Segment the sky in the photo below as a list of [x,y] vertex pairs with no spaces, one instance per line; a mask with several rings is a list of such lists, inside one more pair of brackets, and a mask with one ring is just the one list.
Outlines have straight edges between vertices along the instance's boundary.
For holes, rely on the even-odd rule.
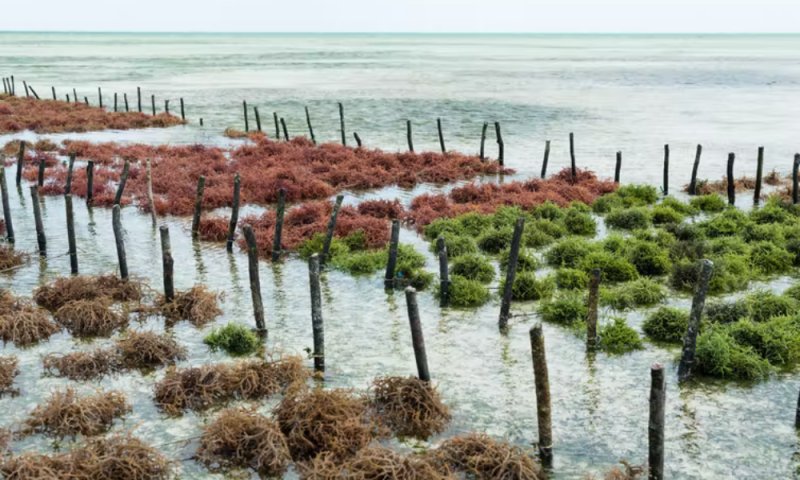
[[760,32],[769,33],[800,32],[800,0],[672,0],[600,1],[572,0],[235,0],[32,0],[25,4],[24,14],[0,16],[0,31],[96,31],[219,32],[471,32],[556,33],[560,32],[603,33]]

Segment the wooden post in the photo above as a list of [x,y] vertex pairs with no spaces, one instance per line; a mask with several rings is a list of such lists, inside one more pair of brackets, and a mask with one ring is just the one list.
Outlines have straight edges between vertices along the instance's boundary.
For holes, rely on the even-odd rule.
[[664,148],[664,153],[663,176],[663,186],[662,188],[664,196],[669,195],[669,145],[665,143]]
[[281,136],[280,133],[280,126],[278,117],[277,112],[273,112],[274,121],[275,127],[275,141],[279,141]]
[[649,448],[648,463],[648,469],[649,473],[648,480],[663,480],[664,476],[665,403],[666,395],[665,373],[662,365],[658,363],[654,363],[651,367],[651,381],[649,407],[648,444]]
[[441,151],[442,153],[446,153],[446,149],[445,144],[443,133],[441,118],[437,118],[437,127]]
[[198,237],[199,232],[199,228],[201,213],[203,194],[204,193],[205,177],[201,175],[198,180],[195,199],[194,212],[191,230],[193,240]]
[[153,226],[156,226],[157,222],[157,216],[155,208],[153,192],[152,179],[152,172],[151,161],[148,157],[146,160],[146,177],[147,199],[152,221]]
[[69,103],[71,102],[69,94],[67,92],[66,97],[66,102]]
[[115,113],[118,112],[118,95],[116,91],[114,94],[114,110],[113,110]]
[[57,100],[57,98],[56,91],[54,86],[51,86],[51,88],[53,100]]
[[155,99],[155,95],[151,95],[151,101],[152,111],[152,115],[155,116],[156,114]]
[[79,102],[76,90],[77,89],[73,88],[73,99],[74,103],[78,103]]
[[245,128],[245,132],[249,132],[249,122],[247,105],[246,101],[243,100],[243,111]]
[[169,107],[169,99],[165,99],[164,104],[164,110],[165,114],[169,115],[170,114]]
[[320,257],[320,265],[324,266],[328,258],[337,220],[339,210],[343,201],[343,195],[337,195],[327,227],[326,236],[323,246],[322,253]]
[[796,429],[800,429],[800,395],[799,393],[798,397],[796,413],[795,422],[795,427]]
[[26,144],[25,140],[21,140],[19,146],[17,157],[16,183],[16,185],[21,185],[22,174],[24,161],[24,156]]
[[569,132],[569,142],[571,165],[571,177],[574,183],[577,178],[577,173],[575,153],[574,140],[574,136],[573,132]]
[[30,191],[33,207],[38,247],[40,256],[45,257],[46,255],[46,239],[43,224],[37,186],[30,186]]
[[89,106],[90,104],[87,96],[84,96],[84,102],[86,106]]
[[541,172],[541,178],[545,180],[546,176],[550,152],[550,140],[546,140],[545,148],[544,153]]
[[793,163],[792,176],[792,200],[793,204],[798,204],[798,171],[798,167],[800,167],[800,154],[795,154]]
[[504,288],[501,302],[501,306],[499,318],[499,329],[504,333],[507,329],[508,320],[510,317],[510,310],[512,298],[513,285],[515,280],[519,253],[524,227],[524,217],[520,217],[516,220],[510,249],[508,263]]
[[728,201],[729,205],[735,205],[735,187],[734,170],[734,166],[735,154],[731,152],[728,156],[727,167],[727,189]]
[[23,84],[26,97],[27,98],[31,97],[30,96],[29,89],[27,84],[26,81],[23,80]]
[[410,120],[406,120],[407,132],[407,140],[409,151],[413,153],[414,151],[412,133],[412,125]]
[[346,147],[346,137],[345,122],[343,104],[340,102],[338,102],[338,107],[340,119],[340,126],[342,145]]
[[276,220],[273,239],[272,257],[272,261],[279,261],[282,251],[282,230],[284,218],[286,190],[282,187],[279,191],[276,213]]
[[202,128],[204,126],[204,122],[202,117],[200,117],[199,120],[199,124]]
[[439,263],[440,283],[440,307],[447,307],[449,304],[449,290],[450,282],[449,278],[448,255],[444,237],[439,236],[437,240],[437,251]]
[[586,324],[587,322],[587,348],[590,350],[594,349],[597,345],[597,332],[598,310],[599,288],[601,280],[601,269],[593,269],[592,272],[589,285],[588,310]]
[[546,467],[552,466],[552,445],[553,441],[552,431],[551,405],[548,370],[546,359],[544,337],[541,323],[537,323],[529,331],[531,349],[535,383],[538,433],[539,437],[538,448],[542,464]]
[[420,319],[418,306],[416,296],[416,290],[412,287],[407,287],[405,291],[407,307],[412,337],[412,341],[419,379],[425,382],[430,382],[430,377],[424,340]]
[[103,100],[101,87],[98,87],[98,91],[99,107],[102,108],[103,108]]
[[696,150],[696,154],[693,166],[690,184],[689,183],[688,191],[689,195],[696,195],[697,193],[696,187],[697,183],[697,173],[701,157],[702,151],[702,145],[698,144]]
[[32,86],[29,86],[31,92],[36,99],[39,100],[40,98],[39,96],[35,90]]
[[484,122],[482,127],[480,145],[480,150],[479,152],[480,160],[483,161],[485,160],[485,145],[486,135],[488,127],[488,122]]
[[309,272],[312,318],[313,347],[314,369],[317,372],[324,372],[325,368],[324,351],[324,330],[321,303],[320,272],[320,268],[319,255],[315,253],[309,259]]
[[181,118],[185,123],[185,106],[183,97],[181,97],[180,100],[180,106]]
[[386,288],[394,288],[395,273],[397,261],[399,238],[399,233],[400,227],[399,220],[396,219],[392,220],[389,251],[384,283]]
[[164,291],[165,301],[168,303],[174,301],[173,267],[174,261],[171,252],[171,247],[170,243],[169,230],[168,226],[163,225],[159,227],[161,243]]
[[289,137],[285,121],[283,117],[282,118],[281,116],[280,121],[282,127],[284,139],[285,141],[289,141]]
[[16,95],[15,86],[15,80],[14,75],[11,75],[10,77],[11,93],[14,97]]
[[76,275],[79,273],[77,253],[74,222],[73,199],[71,194],[66,194],[65,197],[66,217],[67,223],[68,245],[68,254],[70,258],[71,275]]
[[122,171],[119,184],[115,195],[114,204],[119,205],[121,204],[122,198],[126,184],[129,173],[130,166],[128,160],[125,160]]
[[311,121],[310,116],[309,110],[307,106],[305,106],[305,111],[307,123],[307,125],[309,129],[310,138],[311,138],[313,144],[315,145],[317,144]]
[[254,111],[254,114],[256,122],[257,130],[258,132],[262,132],[262,128],[261,121],[257,105],[253,107]]
[[691,308],[687,331],[684,338],[682,354],[678,370],[678,381],[686,381],[691,375],[691,371],[694,363],[696,343],[700,322],[704,307],[705,299],[708,289],[708,285],[713,269],[713,263],[707,259],[700,260],[700,268],[698,280]]
[[354,131],[353,134],[357,144],[357,147],[362,147],[362,142],[360,137],[357,132]]
[[232,247],[233,245],[236,227],[238,220],[240,197],[240,177],[239,173],[236,173],[234,179],[234,183],[231,215],[229,225],[228,235],[226,245],[227,252],[232,252]]
[[91,205],[93,200],[93,191],[94,169],[94,161],[87,161],[87,168],[86,166],[87,171],[86,176],[87,174],[87,194],[86,198],[87,204]]
[[128,100],[127,93],[125,93],[124,92],[123,97],[125,108],[125,112],[129,112],[129,104]]
[[764,146],[758,146],[757,164],[756,181],[754,193],[754,205],[758,205],[760,202],[762,182],[762,177],[764,154]]
[[116,246],[121,280],[128,280],[128,271],[124,241],[120,215],[120,204],[114,204],[112,211],[112,223]]
[[6,181],[5,170],[1,165],[0,167],[0,196],[2,199],[3,216],[5,224],[6,238],[9,243],[14,243],[15,239],[8,193],[8,189]]
[[74,164],[76,157],[75,153],[69,153],[68,168],[65,187],[65,194],[71,194],[71,190],[73,175]]
[[39,161],[37,185],[41,188],[44,184],[44,178],[45,174],[46,162],[45,157],[41,157]]
[[502,137],[500,123],[496,121],[494,124],[495,128],[496,136],[496,141],[498,145],[498,161],[501,166],[505,165],[504,164],[504,142]]
[[622,152],[617,150],[616,155],[616,160],[615,171],[614,182],[619,185],[620,179],[621,168],[622,160]]
[[256,241],[254,233],[250,225],[243,225],[243,231],[247,246],[249,265],[249,275],[252,301],[254,310],[254,316],[257,330],[263,337],[267,334],[261,293],[260,280],[258,268],[258,253]]

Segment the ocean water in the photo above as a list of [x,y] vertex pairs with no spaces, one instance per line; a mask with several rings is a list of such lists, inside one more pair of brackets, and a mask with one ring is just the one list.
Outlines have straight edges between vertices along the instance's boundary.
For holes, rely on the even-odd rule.
[[[501,122],[508,165],[519,172],[513,179],[538,175],[545,140],[552,140],[550,172],[568,165],[568,133],[575,132],[578,164],[612,176],[615,151],[623,151],[622,181],[661,185],[663,144],[670,143],[672,192],[687,182],[697,142],[704,146],[700,177],[721,178],[728,152],[737,153],[736,175],[753,174],[757,146],[766,146],[765,168],[788,173],[798,143],[796,114],[800,81],[800,36],[421,35],[89,34],[0,33],[0,75],[28,81],[44,97],[53,85],[61,99],[74,88],[95,105],[99,85],[109,106],[114,92],[126,92],[133,107],[137,85],[145,92],[145,112],[154,93],[160,111],[166,98],[175,113],[181,96],[186,101],[189,126],[160,130],[51,135],[41,137],[160,143],[230,143],[219,134],[227,127],[243,128],[242,100],[259,107],[266,131],[272,132],[272,111],[285,118],[291,135],[307,134],[303,106],[309,106],[318,140],[339,141],[337,101],[345,105],[348,141],[356,130],[368,147],[406,149],[405,121],[412,119],[416,150],[438,149],[435,118],[442,118],[448,149],[477,153],[482,122]],[[675,380],[677,350],[651,344],[626,356],[587,355],[581,337],[556,325],[544,324],[552,394],[555,463],[552,478],[577,479],[608,468],[622,458],[638,464],[646,461],[649,369],[653,361],[667,364],[666,467],[669,479],[796,478],[800,449],[793,423],[800,375],[785,372],[757,384],[710,382],[678,386]],[[527,448],[538,438],[528,330],[537,320],[534,304],[514,304],[510,333],[497,334],[498,299],[476,310],[441,310],[431,292],[422,292],[419,299],[431,373],[455,417],[447,432],[421,447],[462,432],[480,430]],[[354,277],[333,271],[324,275],[323,304],[326,325],[327,385],[365,389],[376,375],[412,375],[415,368],[402,292],[384,292],[380,276]],[[231,321],[251,323],[246,257],[239,250],[230,255],[219,245],[191,241],[188,218],[161,218],[170,227],[179,290],[200,282],[225,293],[224,316],[202,330],[183,323],[168,330],[190,351],[181,367],[226,359],[203,346],[201,338],[213,328]],[[218,478],[191,460],[202,427],[216,412],[167,419],[152,404],[152,385],[163,376],[163,370],[145,375],[134,372],[106,378],[99,385],[124,391],[134,405],[133,413],[113,430],[130,430],[174,459],[183,478]],[[291,257],[280,264],[260,263],[270,348],[301,354],[312,344],[307,264]],[[23,296],[54,277],[69,273],[63,198],[42,199],[50,257],[40,261],[35,254],[35,234],[28,191],[10,189],[18,248],[34,254],[24,268],[0,275],[0,286]],[[16,382],[23,395],[0,398],[1,427],[13,427],[52,390],[72,383],[42,375],[41,356],[110,344],[107,339],[88,344],[59,333],[48,342],[24,351],[8,344],[0,352],[19,356],[22,373]],[[110,210],[75,203],[80,271],[89,275],[114,271],[116,264]],[[130,274],[160,288],[158,231],[135,208],[122,210]],[[388,188],[373,192],[346,192],[349,204],[364,198],[410,198],[437,187],[421,186],[411,190]],[[13,443],[16,451],[47,451],[60,445],[36,435]],[[436,263],[422,238],[404,228],[400,239],[427,254],[428,270],[436,272]],[[795,279],[783,277],[758,287],[781,291]],[[647,309],[627,314],[628,323],[639,330]],[[668,304],[688,308],[691,298],[676,294]],[[131,328],[164,330],[159,318]],[[17,137],[34,139],[36,134],[0,135],[0,144]],[[94,391],[97,383],[78,384],[80,391]],[[486,151],[496,154],[493,135]],[[275,399],[260,404],[266,414]],[[411,442],[396,446],[402,449],[421,446]]]

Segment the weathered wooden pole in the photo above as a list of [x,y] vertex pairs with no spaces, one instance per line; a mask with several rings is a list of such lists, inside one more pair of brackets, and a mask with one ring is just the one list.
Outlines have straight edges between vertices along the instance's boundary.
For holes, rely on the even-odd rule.
[[272,261],[277,261],[280,259],[282,251],[282,230],[284,218],[285,208],[286,190],[282,187],[279,191],[276,213],[276,220],[273,239],[272,256]]
[[665,143],[664,148],[663,176],[663,186],[662,188],[664,196],[669,195],[669,145]]
[[121,209],[119,204],[114,204],[112,211],[112,223],[120,272],[120,277],[123,281],[128,279],[128,271],[123,232],[121,222],[120,213]]
[[280,120],[284,138],[285,141],[289,141],[289,137],[285,120],[282,116]]
[[541,171],[541,178],[545,180],[546,176],[550,152],[550,140],[546,140]]
[[422,381],[427,382],[431,381],[428,365],[424,339],[416,296],[416,290],[412,287],[407,287],[405,291],[407,307],[411,331],[413,348],[418,372],[418,378]]
[[259,111],[257,106],[254,106],[253,109],[256,122],[257,130],[258,132],[262,132],[262,126]]
[[193,220],[191,229],[192,237],[193,239],[198,237],[201,214],[203,195],[204,194],[205,178],[204,176],[200,176],[198,179],[194,208]]
[[665,407],[666,393],[665,374],[663,366],[658,363],[654,363],[651,367],[651,381],[649,407],[648,444],[649,449],[648,460],[648,480],[664,480],[664,451],[665,429]]
[[89,106],[90,104],[88,98],[88,96],[84,96],[84,102],[86,106]]
[[169,99],[165,99],[164,104],[164,110],[165,114],[169,115],[170,114],[169,105],[170,100]]
[[406,122],[407,132],[407,139],[408,147],[409,151],[413,153],[414,151],[413,141],[411,120],[407,120]]
[[243,231],[247,246],[248,255],[249,275],[252,301],[254,310],[254,316],[257,330],[263,337],[267,334],[263,304],[261,294],[260,279],[258,267],[258,251],[255,236],[251,225],[243,225]]
[[362,147],[362,141],[360,137],[357,132],[354,131],[353,134],[356,141],[357,147]]
[[700,161],[702,153],[702,145],[698,144],[696,150],[695,160],[693,165],[691,178],[688,190],[689,195],[697,195],[697,188],[696,190],[697,183],[697,174]]
[[114,94],[114,110],[113,110],[115,113],[118,112],[118,95],[116,91]]
[[620,179],[621,168],[622,160],[622,152],[617,150],[616,155],[616,160],[615,169],[614,182],[619,185]]
[[98,87],[98,91],[99,107],[102,108],[103,108],[103,100],[101,87]]
[[310,116],[309,110],[307,106],[305,106],[305,113],[310,136],[312,142],[315,146],[317,144]]
[[204,122],[202,117],[200,117],[199,120],[199,124],[201,127],[204,126]]
[[120,206],[122,199],[129,174],[130,165],[128,160],[125,160],[120,178],[120,181],[115,195],[114,204]]
[[442,124],[441,118],[437,118],[437,127],[440,146],[441,152],[446,154],[445,140],[444,140]]
[[439,236],[437,240],[437,253],[439,262],[440,284],[440,307],[447,307],[449,304],[449,289],[450,283],[449,276],[448,255],[444,237]]
[[152,111],[152,115],[155,116],[156,114],[155,99],[155,95],[151,95],[151,101]]
[[71,194],[73,175],[74,164],[76,157],[76,153],[70,153],[69,155],[67,175],[66,179],[65,190],[65,194]]
[[279,119],[277,113],[278,112],[273,112],[274,121],[275,127],[275,141],[279,141],[281,136],[280,131],[280,126]]
[[324,331],[321,300],[320,275],[320,268],[319,255],[315,253],[309,259],[309,273],[312,319],[313,347],[314,369],[317,372],[324,372],[325,368],[324,351]]
[[344,146],[346,146],[346,137],[345,122],[343,104],[340,102],[338,102],[338,106],[340,121],[340,128],[342,144]]
[[38,193],[38,187],[34,185],[35,186],[30,186],[30,191],[33,207],[39,254],[42,257],[46,256],[46,239],[43,224],[41,210]]
[[73,99],[74,103],[78,103],[79,102],[76,89],[73,86]]
[[757,161],[757,165],[756,180],[754,194],[754,205],[758,205],[760,202],[762,184],[762,180],[764,153],[764,149],[763,145],[758,147]]
[[799,199],[798,182],[798,169],[800,166],[800,153],[794,155],[792,174],[792,200],[793,204],[798,204]]
[[169,229],[165,224],[159,227],[162,253],[162,259],[163,277],[165,301],[168,303],[174,301],[174,294],[173,271],[174,261],[171,252]]
[[735,154],[731,152],[728,156],[727,165],[727,191],[728,201],[729,205],[735,205],[735,187],[734,170],[734,166]]
[[53,100],[57,100],[57,98],[56,91],[54,86],[51,86],[51,88]]
[[125,108],[125,112],[129,112],[129,104],[128,100],[127,93],[125,93],[124,92],[123,97]]
[[587,348],[590,350],[594,349],[597,345],[597,330],[598,312],[599,288],[601,280],[601,269],[592,269],[589,287],[588,306],[588,310],[586,322],[587,326]]
[[0,197],[2,198],[3,218],[5,223],[6,239],[9,243],[14,243],[15,239],[12,219],[9,199],[8,194],[8,190],[5,173],[5,169],[0,165]]
[[27,98],[31,97],[30,96],[29,89],[27,84],[26,81],[23,80],[23,84],[26,97]]
[[232,248],[234,240],[236,227],[238,220],[240,197],[240,176],[237,172],[234,177],[234,182],[232,204],[232,208],[226,245],[227,252],[232,252]]
[[40,98],[39,96],[35,90],[32,86],[29,86],[31,92],[36,99],[39,100]]
[[24,156],[26,144],[25,140],[20,140],[17,156],[16,184],[17,185],[21,185],[22,173],[24,165]]
[[320,265],[324,266],[328,259],[330,248],[334,234],[339,210],[343,201],[343,195],[337,195],[327,227],[326,235],[321,256],[320,257]]
[[541,323],[537,323],[529,331],[531,349],[535,383],[538,433],[539,438],[538,447],[541,462],[546,467],[551,467],[553,458],[552,447],[553,440],[552,429],[551,405],[548,370],[546,359],[544,337]]
[[682,353],[678,370],[678,381],[686,381],[691,375],[695,357],[696,342],[708,288],[708,284],[713,270],[713,263],[707,259],[700,260],[700,268],[698,278],[691,308],[687,331],[684,337]]
[[500,123],[496,121],[494,123],[496,135],[496,141],[498,145],[498,161],[501,166],[505,165],[504,164],[504,143],[501,132],[501,128]]
[[41,188],[44,184],[45,171],[46,165],[46,161],[45,157],[41,157],[39,161],[38,170],[38,174],[37,185]]
[[157,215],[155,207],[153,192],[152,177],[152,170],[151,161],[148,157],[146,160],[146,179],[147,199],[153,226],[156,226],[157,222]]
[[480,148],[479,152],[480,160],[483,161],[485,160],[485,143],[488,126],[488,122],[484,122],[482,127],[480,143]]
[[399,235],[400,227],[399,220],[395,219],[392,221],[390,239],[389,252],[384,283],[386,288],[394,288],[395,282],[395,273],[397,261],[399,240]]
[[510,310],[512,298],[513,286],[515,280],[519,253],[524,227],[524,217],[519,217],[516,221],[513,233],[508,262],[499,318],[499,329],[503,332],[507,331],[507,326],[510,315]]
[[249,132],[249,121],[248,114],[247,103],[244,99],[243,102],[243,112],[244,118],[245,132]]
[[180,100],[180,106],[181,118],[185,123],[185,105],[183,97],[181,97]]
[[577,175],[576,160],[575,155],[574,136],[573,132],[569,132],[569,142],[571,165],[571,177],[573,181],[576,181]]
[[93,200],[93,193],[94,187],[93,189],[94,177],[94,161],[89,160],[87,163],[86,169],[87,169],[86,173],[87,177],[87,193],[86,198],[87,204],[91,205]]
[[72,275],[77,275],[79,272],[76,243],[74,222],[73,199],[71,194],[65,194],[66,219],[67,223],[68,247],[68,254],[70,258],[70,267]]
[[12,75],[10,76],[11,94],[15,96],[16,95],[15,84],[15,79],[14,75]]

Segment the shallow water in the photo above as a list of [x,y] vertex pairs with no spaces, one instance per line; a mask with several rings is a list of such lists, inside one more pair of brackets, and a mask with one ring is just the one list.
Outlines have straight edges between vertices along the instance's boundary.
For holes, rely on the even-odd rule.
[[[356,129],[369,146],[404,148],[404,118],[415,118],[417,150],[436,148],[435,117],[444,117],[449,148],[475,152],[482,119],[503,121],[508,165],[520,170],[519,179],[538,173],[543,140],[553,138],[551,170],[567,165],[566,136],[571,129],[577,133],[579,163],[611,174],[615,149],[626,151],[623,180],[660,184],[662,143],[672,143],[673,191],[687,180],[696,141],[707,142],[700,176],[720,177],[728,149],[741,153],[737,173],[751,168],[758,143],[767,146],[766,169],[788,167],[795,145],[790,120],[800,78],[798,37],[492,37],[366,36],[68,35],[0,34],[0,70],[31,81],[41,95],[52,84],[65,93],[68,79],[84,94],[95,93],[99,83],[108,96],[113,89],[135,95],[136,84],[160,96],[186,97],[190,117],[203,116],[207,125],[158,130],[96,133],[45,137],[128,141],[229,143],[217,134],[226,126],[241,124],[241,98],[288,117],[290,133],[304,131],[303,104],[310,105],[318,138],[337,140],[336,100],[345,101],[349,130]],[[587,357],[582,340],[565,328],[544,324],[553,404],[555,479],[580,478],[584,473],[606,468],[623,458],[639,464],[646,459],[649,365],[658,361],[668,365],[666,465],[669,478],[790,478],[799,467],[797,437],[792,424],[800,374],[782,374],[755,385],[714,382],[678,387],[675,381],[676,350],[654,345],[628,355]],[[475,429],[527,446],[537,438],[528,328],[536,322],[535,304],[516,304],[508,336],[497,333],[498,300],[474,310],[441,310],[430,292],[420,293],[419,301],[431,373],[455,415],[450,429],[437,439]],[[415,371],[403,292],[385,293],[380,274],[356,278],[333,270],[323,276],[327,385],[366,388],[375,375],[412,375]],[[245,255],[208,243],[192,243],[187,218],[166,218],[172,236],[176,289],[200,282],[225,293],[224,316],[202,330],[181,322],[171,331],[190,351],[184,367],[227,358],[202,344],[202,337],[215,326],[231,321],[253,323]],[[190,459],[206,414],[167,419],[152,404],[152,387],[164,372],[144,376],[136,372],[105,379],[100,385],[125,391],[135,409],[115,430],[130,430],[180,462],[182,477],[212,476]],[[269,347],[300,354],[312,346],[307,265],[291,257],[279,265],[260,262],[261,280],[269,332]],[[11,274],[0,274],[0,286],[26,296],[38,285],[69,272],[63,199],[49,196],[43,200],[49,258],[38,260],[29,191],[20,196],[12,185],[11,201],[18,248],[32,253],[30,263]],[[54,388],[74,382],[42,377],[41,355],[93,347],[62,333],[35,348],[20,350],[6,344],[2,354],[17,354],[21,361],[20,397],[0,399],[4,427],[19,421]],[[81,274],[100,274],[117,269],[110,210],[74,202]],[[127,206],[122,211],[130,273],[161,290],[160,243],[148,217]],[[347,195],[347,203],[377,197],[408,199],[433,187],[421,186],[409,191],[397,188]],[[428,270],[437,271],[426,244],[410,230],[403,230],[400,238],[428,255]],[[15,448],[37,450],[52,446],[50,441],[37,436],[14,443]],[[646,309],[626,315],[629,323],[639,329]],[[793,281],[783,277],[763,286],[780,291]],[[677,295],[670,303],[688,308],[690,297]],[[160,321],[131,327],[164,329]],[[79,387],[86,392],[98,387],[90,382]],[[275,400],[260,404],[267,412]]]

